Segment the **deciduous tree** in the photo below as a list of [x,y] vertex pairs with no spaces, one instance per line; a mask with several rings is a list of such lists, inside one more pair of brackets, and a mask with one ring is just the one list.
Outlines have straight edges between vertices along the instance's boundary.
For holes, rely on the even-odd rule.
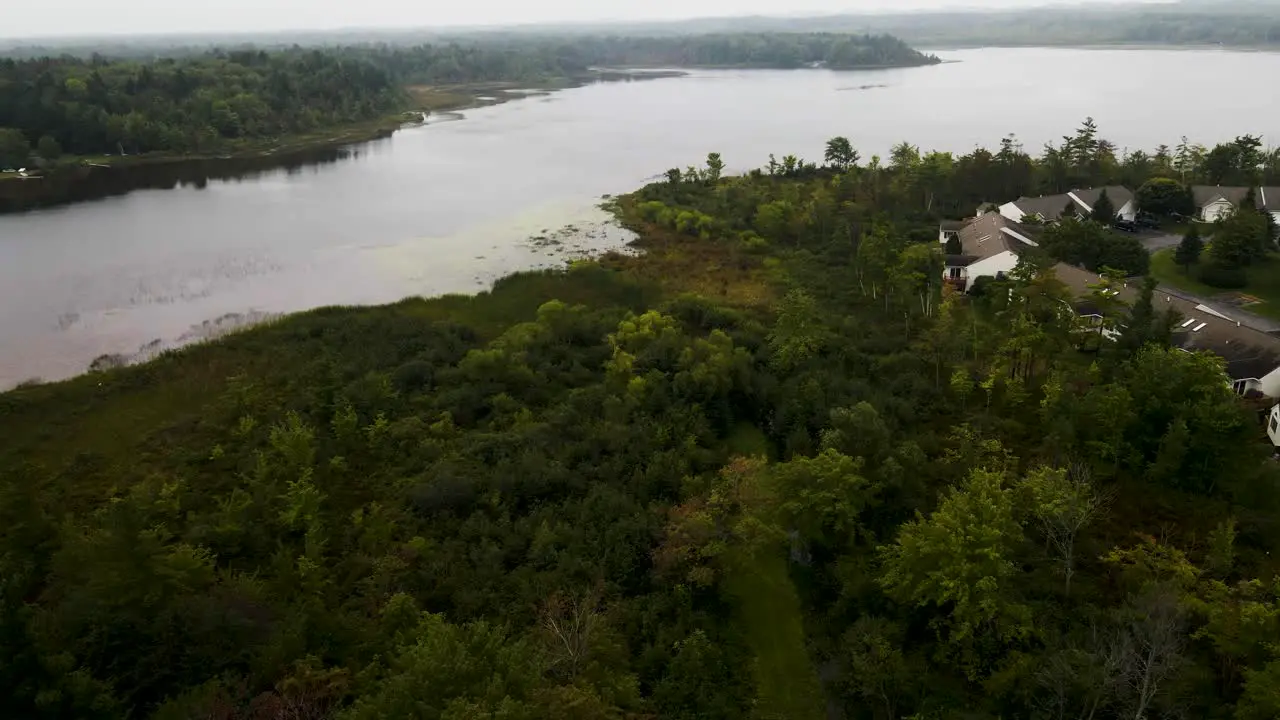
[[1013,581],[1019,572],[1014,559],[1023,539],[1022,528],[1014,518],[1012,494],[999,472],[975,470],[957,487],[945,493],[937,511],[926,517],[921,515],[903,526],[895,542],[882,549],[883,573],[879,581],[887,593],[900,603],[939,610],[933,624],[945,632],[949,644],[960,653],[972,672],[976,670],[978,660],[972,646],[984,634],[1005,643],[1020,640],[1031,632],[1030,608],[1020,602]]

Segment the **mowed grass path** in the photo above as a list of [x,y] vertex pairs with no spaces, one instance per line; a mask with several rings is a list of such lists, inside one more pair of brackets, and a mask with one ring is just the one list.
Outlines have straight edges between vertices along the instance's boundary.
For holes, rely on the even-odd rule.
[[736,623],[744,634],[755,657],[753,670],[756,687],[755,705],[751,717],[755,720],[823,720],[825,716],[825,700],[819,678],[808,656],[802,619],[801,601],[789,576],[783,551],[770,547],[749,555],[744,551],[730,562],[731,569],[725,581],[725,589],[735,608]]
[[1261,302],[1243,307],[1242,309],[1267,317],[1280,320],[1280,256],[1273,254],[1247,269],[1247,286],[1238,290],[1225,290],[1212,287],[1187,274],[1174,260],[1174,248],[1157,251],[1152,257],[1151,274],[1162,284],[1208,298],[1226,294],[1238,293],[1258,298]]

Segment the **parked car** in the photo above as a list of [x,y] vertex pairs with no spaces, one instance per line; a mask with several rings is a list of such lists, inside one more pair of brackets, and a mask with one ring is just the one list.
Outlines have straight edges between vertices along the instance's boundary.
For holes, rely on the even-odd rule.
[[1124,232],[1135,233],[1139,232],[1139,226],[1135,222],[1121,219],[1123,220],[1118,220],[1113,223],[1113,227]]
[[1136,223],[1139,227],[1151,229],[1158,229],[1160,224],[1159,220],[1155,215],[1148,213],[1142,213],[1137,216]]

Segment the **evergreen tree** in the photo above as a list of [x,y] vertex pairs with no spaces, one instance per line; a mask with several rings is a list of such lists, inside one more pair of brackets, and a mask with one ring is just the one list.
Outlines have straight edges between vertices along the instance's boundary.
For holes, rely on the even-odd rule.
[[1094,221],[1104,225],[1109,225],[1115,220],[1116,210],[1114,204],[1109,197],[1105,188],[1101,193],[1093,208],[1091,216]]
[[1078,211],[1074,200],[1069,199],[1064,207],[1061,215],[1061,219],[1074,219],[1078,217]]
[[1153,299],[1154,291],[1159,283],[1153,278],[1148,276],[1144,281],[1140,294],[1129,312],[1127,321],[1119,338],[1119,346],[1125,357],[1131,357],[1158,336],[1157,321]]
[[1204,245],[1197,226],[1193,223],[1175,251],[1175,262],[1189,272],[1191,266],[1198,262],[1203,251]]
[[954,235],[947,239],[945,246],[945,254],[950,255],[959,255],[963,254],[963,246],[959,237]]

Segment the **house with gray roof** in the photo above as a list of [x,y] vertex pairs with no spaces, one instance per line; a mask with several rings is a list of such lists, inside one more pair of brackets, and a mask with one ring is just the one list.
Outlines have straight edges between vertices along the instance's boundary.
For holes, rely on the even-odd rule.
[[1134,193],[1127,188],[1120,186],[1107,186],[1096,188],[1078,189],[1062,194],[1034,197],[1023,197],[998,207],[1000,214],[1015,222],[1021,223],[1033,218],[1046,223],[1056,222],[1065,216],[1088,217],[1104,191],[1115,209],[1117,218],[1132,221],[1137,217],[1137,208]]
[[[1157,314],[1171,308],[1180,318],[1174,328],[1173,345],[1187,352],[1206,351],[1224,359],[1226,373],[1235,392],[1241,395],[1259,395],[1280,399],[1280,338],[1246,326],[1211,307],[1175,294],[1166,288],[1157,288],[1153,295],[1153,304]],[[1076,308],[1084,316],[1096,316],[1097,310],[1091,307],[1089,298],[1101,278],[1099,274],[1059,262],[1054,268],[1055,274],[1080,301]],[[1139,282],[1130,282],[1119,289],[1119,299],[1131,304],[1139,297]]]
[[958,230],[950,230],[950,225],[943,225],[940,229],[940,242],[945,244],[953,231],[960,241],[962,253],[945,255],[944,278],[955,287],[966,292],[971,290],[977,279],[984,276],[998,277],[1013,270],[1018,264],[1019,256],[1029,248],[1038,246],[1032,231],[997,213],[988,213],[982,216],[969,220]]
[[1211,223],[1219,220],[1244,202],[1250,191],[1250,187],[1228,186],[1193,186],[1191,190],[1194,205],[1197,209],[1197,218],[1203,221]]

